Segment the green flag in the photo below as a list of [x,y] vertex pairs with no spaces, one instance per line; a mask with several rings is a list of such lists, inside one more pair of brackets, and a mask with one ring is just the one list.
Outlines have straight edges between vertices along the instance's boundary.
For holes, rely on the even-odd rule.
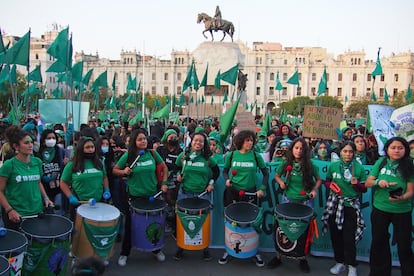
[[181,106],[185,104],[185,98],[183,94],[183,92],[180,96],[179,101],[179,105]]
[[216,76],[214,83],[214,87],[219,90],[220,90],[220,70],[219,70]]
[[377,58],[376,65],[372,73],[371,74],[375,81],[375,77],[379,75],[382,75],[383,73],[381,64],[380,59],[380,49],[382,48],[379,48],[377,54]]
[[389,96],[386,88],[385,86],[384,97],[384,101],[385,103],[389,103]]
[[206,69],[204,75],[200,84],[200,87],[205,87],[207,86],[208,70],[208,65],[207,63]]
[[158,111],[154,113],[152,117],[155,119],[156,118],[167,118],[169,117],[170,109],[168,104],[166,105]]
[[344,100],[346,105],[347,101],[348,103],[348,99],[349,100],[347,95],[346,94]]
[[97,79],[96,79],[92,85],[92,91],[94,91],[97,95],[99,91],[99,87],[103,87],[106,88],[108,87],[107,80],[107,70],[105,71],[99,75]]
[[17,77],[16,64],[13,64],[13,65],[10,71],[10,75],[9,80],[12,82],[9,84],[17,84]]
[[86,87],[89,83],[90,79],[93,72],[93,69],[91,69],[83,76],[82,81],[82,82]]
[[223,107],[225,103],[225,102],[229,101],[228,100],[227,92],[224,92],[224,96],[222,102]]
[[374,90],[371,94],[371,100],[374,102],[378,101],[377,100]]
[[211,105],[214,105],[214,95],[212,95],[211,98]]
[[280,116],[280,118],[279,118],[282,123],[286,123],[288,120],[286,111],[283,109],[282,110]]
[[35,95],[40,94],[41,92],[37,87],[37,83],[32,83],[30,86],[23,91],[22,96]]
[[261,130],[265,132],[266,134],[270,131],[271,127],[271,117],[269,113],[267,112],[266,112],[262,128]]
[[130,93],[130,90],[136,91],[136,78],[134,79],[133,80],[131,74],[128,74],[127,92],[128,93]]
[[3,67],[3,68],[0,74],[0,84],[2,84],[6,82],[10,84],[17,84],[17,78],[16,65],[14,64],[10,70],[10,67],[8,65]]
[[236,65],[228,70],[229,71],[224,72],[221,74],[220,75],[220,79],[224,81],[233,85],[234,86],[236,82],[238,75],[239,64]]
[[412,96],[411,91],[410,85],[409,83],[405,97],[405,98],[408,102],[410,100]]
[[201,103],[205,104],[203,103],[205,103],[205,99],[203,94],[201,98]]
[[[2,47],[4,51],[0,53],[0,64],[16,64],[25,66],[29,66],[30,43],[30,34],[31,32],[29,31],[22,37],[10,48],[6,50],[5,50],[3,43],[1,43],[4,47]],[[0,36],[1,41],[2,40],[2,36]]]
[[134,102],[134,98],[133,94],[129,94],[125,100],[126,103],[134,103],[135,101]]
[[327,85],[327,77],[326,68],[325,66],[324,71],[319,83],[317,95],[318,97],[325,93],[326,93]]
[[192,95],[189,102],[190,103],[194,103],[194,100]]
[[192,85],[194,90],[198,91],[200,82],[199,83],[198,77],[196,72],[196,68],[194,63],[194,59],[193,61],[193,69],[191,71],[191,85]]
[[231,128],[238,106],[240,100],[240,96],[236,101],[225,113],[220,116],[220,129],[221,131],[220,136],[220,140],[223,145],[225,141],[226,140]]
[[61,88],[60,90],[58,86],[52,91],[52,96],[53,94],[54,98],[58,99],[62,98],[63,95],[61,94],[63,94]]
[[283,90],[283,86],[280,81],[279,76],[279,72],[277,72],[276,83],[275,90]]
[[248,110],[249,110],[249,106],[247,102],[245,104],[245,109]]
[[28,77],[27,75],[27,80],[30,81],[40,82],[41,84],[42,80],[41,69],[40,65],[37,65],[33,71],[29,73]]
[[80,61],[73,65],[72,70],[72,78],[75,84],[76,83],[80,83],[82,81],[83,67],[83,61]]
[[58,60],[63,61],[66,65],[67,57],[68,59],[69,43],[69,27],[68,27],[59,32],[59,33],[47,50],[47,53]]
[[187,76],[183,84],[182,92],[185,92],[188,88],[189,87],[191,86],[192,82],[193,73],[192,72],[194,65],[194,59],[193,59],[188,72],[187,75]]
[[295,72],[288,80],[287,83],[289,84],[296,85],[300,86],[299,81],[299,74],[297,68]]
[[154,107],[158,108],[159,106],[160,108],[161,104],[159,100],[160,99],[155,99],[155,102]]
[[231,101],[232,104],[234,101],[235,90],[234,92],[233,90],[231,97],[230,101]]
[[7,66],[3,66],[3,67],[0,71],[0,84],[4,84],[2,83],[7,82],[9,81],[9,67]]

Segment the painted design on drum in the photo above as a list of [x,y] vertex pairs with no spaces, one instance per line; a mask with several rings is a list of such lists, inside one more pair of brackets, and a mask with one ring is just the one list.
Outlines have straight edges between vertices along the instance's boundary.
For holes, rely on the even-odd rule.
[[296,249],[297,244],[297,240],[293,241],[295,242],[290,241],[284,233],[282,229],[278,226],[276,229],[276,241],[278,248],[282,251],[286,253],[291,252]]
[[160,240],[162,236],[163,232],[163,228],[161,224],[155,221],[154,221],[147,226],[145,230],[146,236],[146,238],[151,244],[156,245]]
[[10,275],[21,276],[22,271],[23,263],[25,252],[23,252],[18,255],[15,256],[8,259],[10,266],[11,266]]
[[47,262],[48,266],[48,270],[56,275],[58,275],[63,269],[66,263],[67,255],[68,253],[60,244],[51,254]]
[[231,255],[238,258],[248,258],[253,256],[257,253],[259,242],[259,236],[253,227],[247,227],[243,228],[235,226],[230,223],[226,221],[225,226],[226,224],[225,231],[225,243],[227,252]]

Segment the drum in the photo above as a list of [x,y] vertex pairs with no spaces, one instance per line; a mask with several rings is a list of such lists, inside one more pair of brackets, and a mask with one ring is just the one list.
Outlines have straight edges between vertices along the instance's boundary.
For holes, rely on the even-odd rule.
[[196,197],[194,198],[188,198],[182,199],[177,202],[177,208],[176,210],[177,214],[176,219],[177,231],[176,229],[177,244],[180,248],[190,250],[198,250],[208,248],[210,241],[210,213],[211,205],[209,201],[201,198]]
[[71,221],[65,217],[49,214],[41,216],[23,220],[21,224],[21,231],[28,237],[29,244],[23,265],[24,275],[65,275],[68,262],[67,263],[70,244],[71,233],[73,228],[73,225]]
[[160,249],[165,245],[165,224],[167,213],[166,208],[168,204],[163,201],[155,198],[153,201],[143,198],[137,198],[130,202],[131,212],[131,236],[132,246],[142,251],[152,251]]
[[274,236],[275,248],[281,255],[296,259],[303,259],[306,255],[305,248],[307,239],[310,221],[314,216],[314,212],[311,207],[298,203],[285,203],[275,206],[275,225]]
[[228,205],[225,209],[225,247],[228,254],[237,258],[249,258],[255,256],[258,250],[259,244],[259,236],[252,224],[256,219],[259,213],[259,208],[254,204],[247,202],[238,202]]
[[0,255],[6,258],[10,264],[10,271],[12,275],[20,276],[22,273],[23,262],[27,247],[28,241],[25,235],[19,232],[7,228],[7,232],[5,236],[0,237]]
[[113,253],[116,236],[117,236],[120,222],[120,211],[114,206],[104,203],[99,202],[92,206],[88,204],[83,204],[78,207],[75,223],[75,231],[72,244],[72,252],[75,257],[88,257],[93,256],[105,260],[109,259]]
[[1,256],[0,257],[0,276],[9,276],[10,265],[8,261],[5,257]]

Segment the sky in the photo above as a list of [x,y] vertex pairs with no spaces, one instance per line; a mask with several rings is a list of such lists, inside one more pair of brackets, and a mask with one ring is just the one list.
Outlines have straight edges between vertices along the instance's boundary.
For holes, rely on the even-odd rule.
[[[379,46],[381,49],[381,56],[388,56],[392,53],[400,53],[414,50],[414,36],[412,32],[414,24],[414,0],[349,0],[345,1],[333,0],[231,0],[202,1],[198,0],[75,0],[68,1],[55,0],[15,0],[3,2],[1,6],[0,27],[3,33],[22,37],[31,27],[32,37],[39,37],[45,32],[52,29],[52,24],[56,23],[64,27],[68,26],[73,38],[74,53],[83,51],[86,55],[99,53],[100,58],[120,59],[120,51],[135,51],[165,59],[170,59],[171,50],[182,50],[194,51],[202,42],[207,41],[201,34],[204,29],[203,24],[196,24],[197,13],[204,12],[214,17],[216,5],[219,5],[223,19],[233,22],[235,29],[234,40],[240,39],[252,49],[253,42],[278,42],[284,47],[322,47],[335,56],[348,51],[365,51],[367,59],[375,60]],[[221,40],[221,32],[216,32],[215,40]]]

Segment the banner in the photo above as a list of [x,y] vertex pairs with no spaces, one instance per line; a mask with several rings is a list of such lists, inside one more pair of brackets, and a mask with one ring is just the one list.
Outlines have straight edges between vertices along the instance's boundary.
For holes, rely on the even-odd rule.
[[384,145],[387,140],[391,138],[396,136],[390,120],[393,112],[395,108],[393,107],[382,105],[368,105],[368,111],[373,133],[376,139],[378,146],[378,152],[381,156],[385,155],[384,149]]
[[79,130],[80,124],[87,124],[90,105],[90,102],[82,102],[74,101],[63,99],[39,99],[39,112],[41,116],[42,121],[47,124],[63,124],[72,121],[75,131]]
[[[266,163],[270,173],[269,180],[269,185],[265,195],[261,200],[263,210],[262,233],[260,233],[260,250],[267,252],[275,252],[273,237],[274,219],[274,209],[278,203],[280,204],[283,192],[278,186],[274,178],[278,163]],[[221,173],[216,182],[213,197],[213,203],[214,207],[212,211],[211,238],[210,246],[213,248],[224,248],[224,227],[225,220],[224,216],[223,197],[225,186],[225,182]],[[329,193],[322,184],[316,197],[314,210],[316,214],[316,219],[319,232],[319,239],[314,238],[311,248],[311,254],[317,256],[326,256],[333,257],[333,251],[330,239],[329,231],[325,234],[322,233],[322,224],[321,219]],[[371,240],[371,230],[370,217],[373,199],[370,188],[368,191],[361,196],[361,211],[367,227],[364,232],[362,240],[357,245],[357,260],[369,262],[369,255]],[[315,160],[311,161],[318,167],[321,178],[325,179],[330,162]],[[393,241],[391,245],[393,265],[399,265],[398,259],[397,248]],[[367,176],[373,166],[364,166]],[[393,228],[391,225],[389,231],[393,238]],[[261,181],[261,173],[258,180]],[[389,239],[394,241],[394,238]],[[412,246],[414,248],[414,242]]]
[[414,103],[394,110],[392,114],[390,119],[391,121],[397,136],[405,138],[408,142],[414,139]]
[[303,136],[306,137],[316,138],[331,139],[338,139],[338,135],[335,129],[339,127],[342,115],[342,110],[337,108],[333,108],[316,106],[306,105],[304,110],[303,131]]

